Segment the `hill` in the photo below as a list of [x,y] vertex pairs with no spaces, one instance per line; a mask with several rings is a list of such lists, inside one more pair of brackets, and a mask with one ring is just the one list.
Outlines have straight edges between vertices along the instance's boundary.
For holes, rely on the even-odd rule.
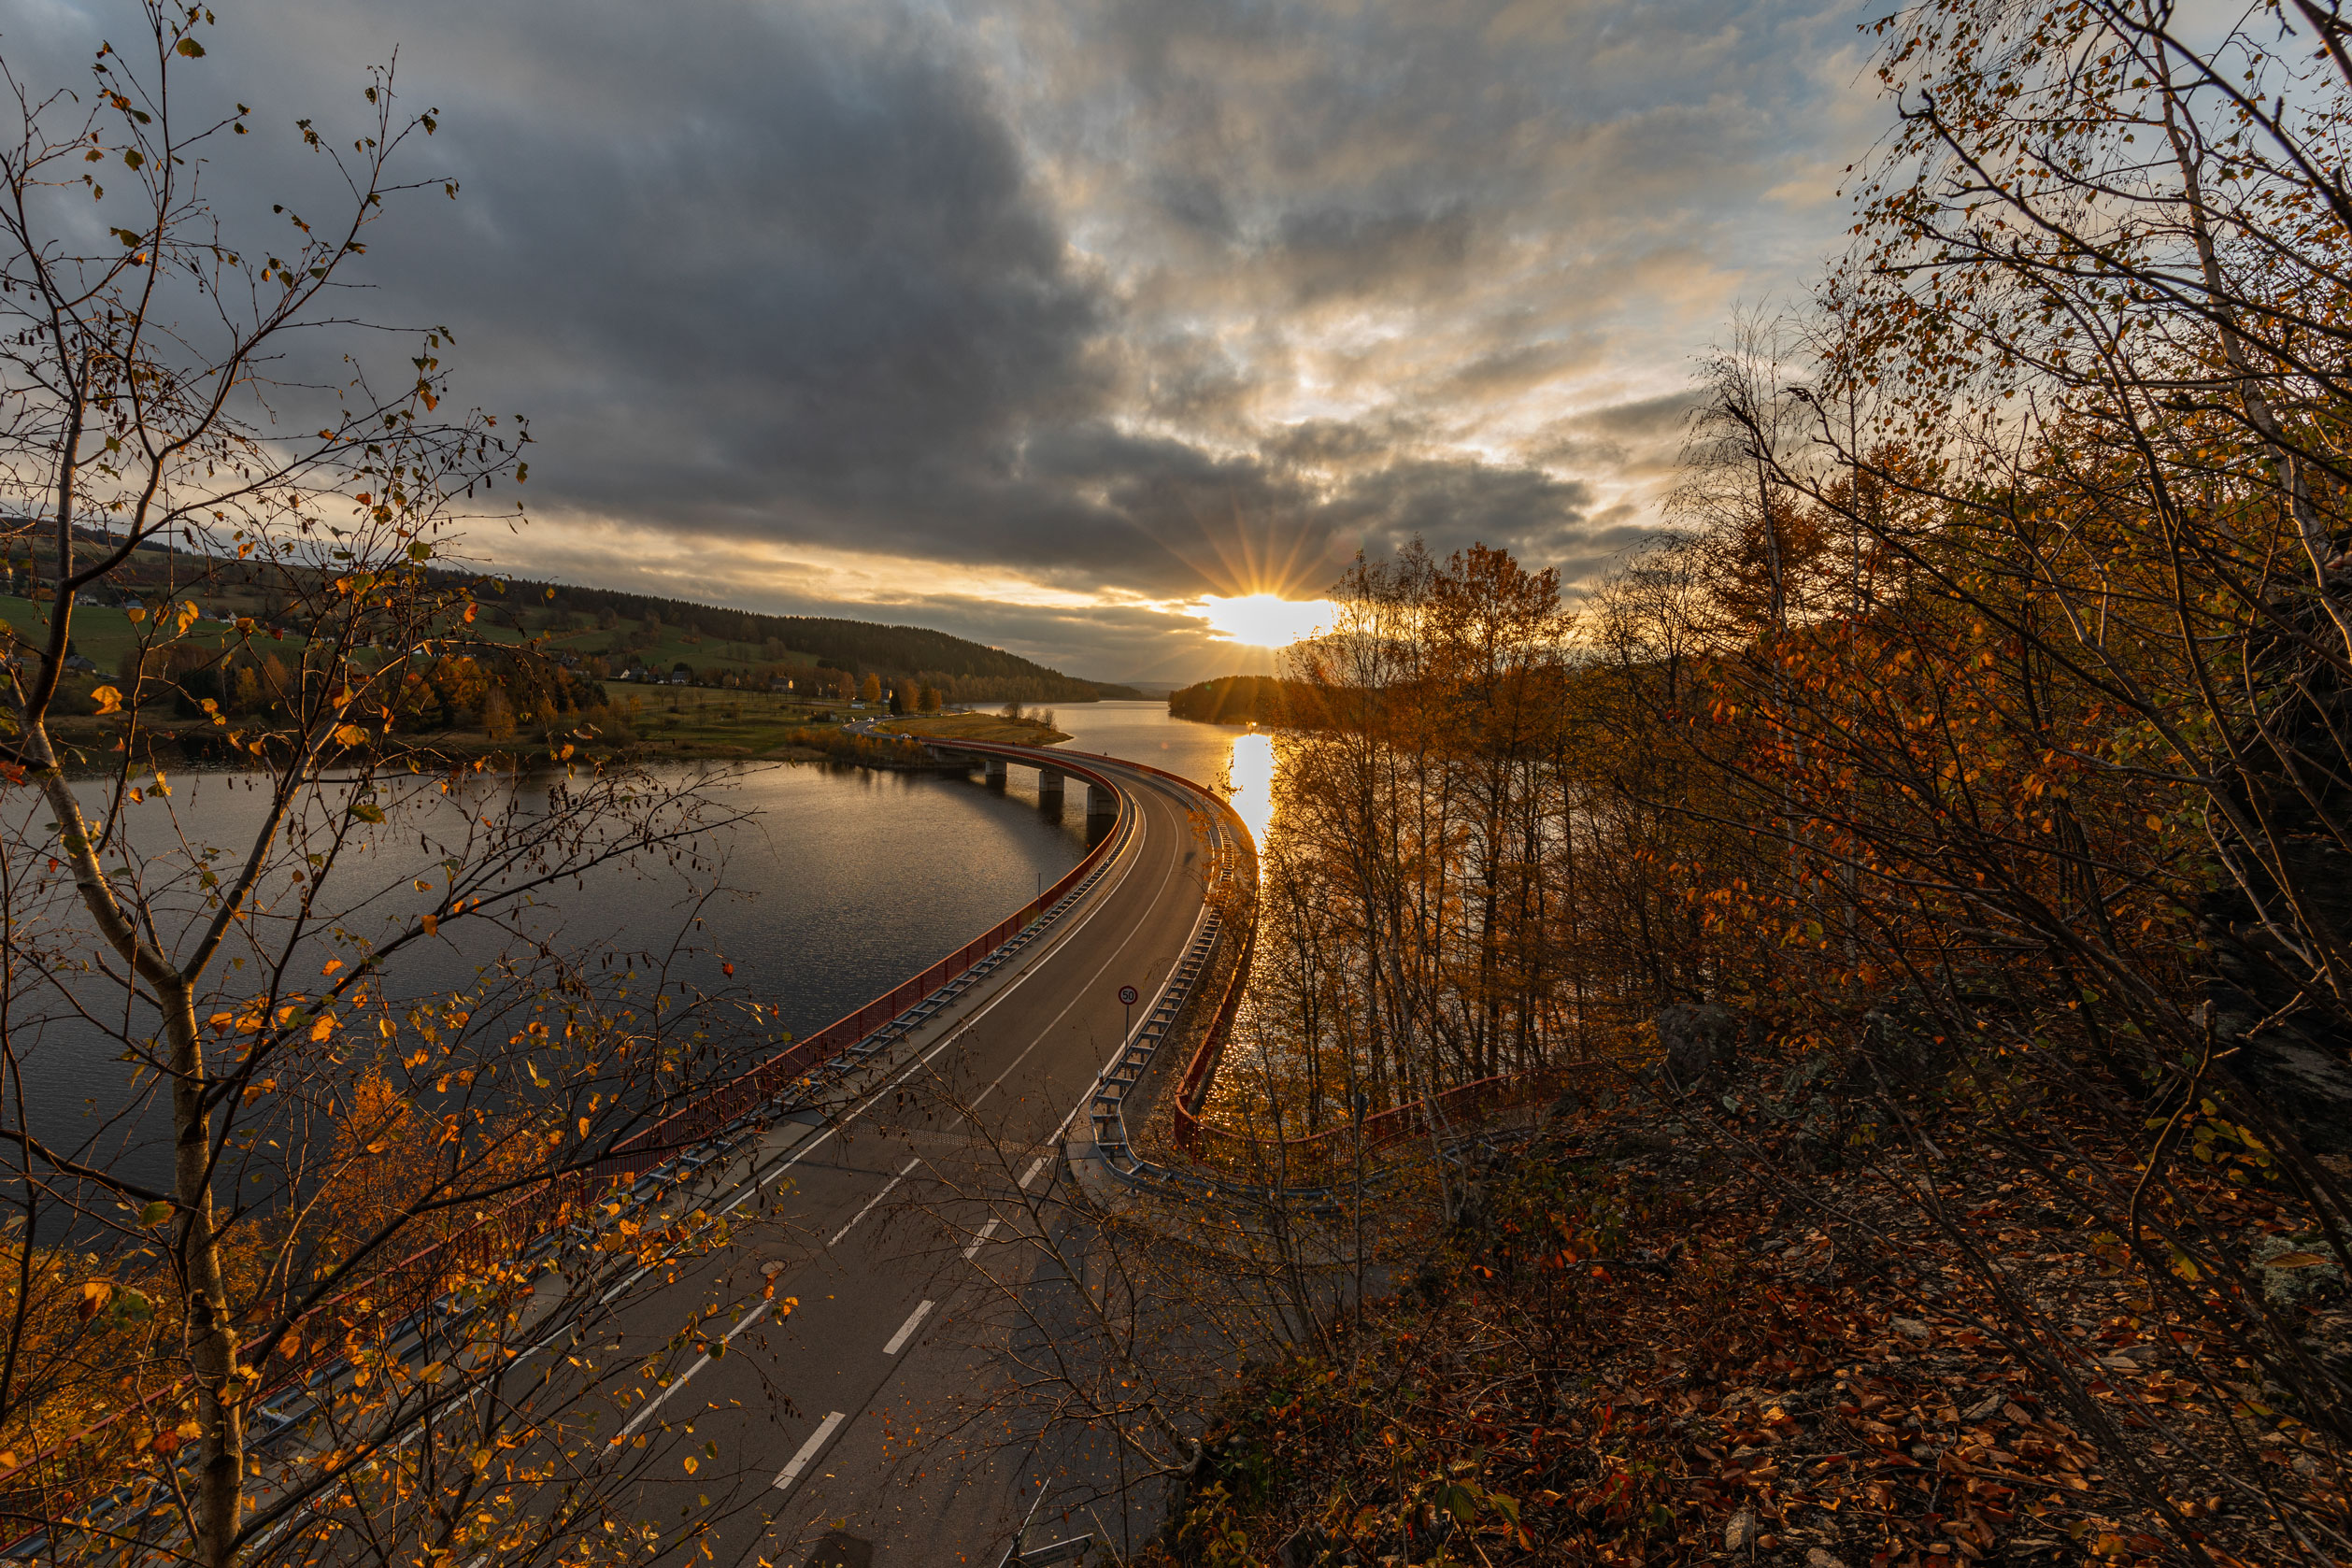
[[518,580],[510,583],[506,596],[531,617],[548,617],[547,630],[568,619],[572,632],[652,629],[663,642],[717,643],[728,649],[718,662],[734,664],[814,664],[821,668],[914,677],[943,690],[952,700],[994,702],[1006,700],[1077,702],[1139,697],[1132,688],[1079,678],[1000,649],[932,629],[835,618],[772,615],[609,590]]
[[[619,591],[515,578],[489,578],[435,571],[438,580],[471,584],[485,611],[474,631],[495,640],[537,641],[552,653],[601,658],[614,677],[634,666],[666,673],[682,663],[709,682],[814,669],[822,688],[846,676],[853,688],[871,673],[891,687],[903,679],[936,689],[952,703],[1079,702],[1141,697],[1133,688],[1079,678],[1000,649],[932,629],[834,618],[773,615]],[[246,615],[299,635],[266,571],[249,563],[209,558],[157,545],[143,548],[110,579],[109,597],[165,591],[172,584],[199,595],[207,613]],[[77,618],[79,649],[109,671],[132,639],[129,621],[94,605],[102,613]],[[0,589],[21,594],[36,592],[37,566],[19,549],[7,558]],[[93,551],[113,543],[106,535],[84,531]]]

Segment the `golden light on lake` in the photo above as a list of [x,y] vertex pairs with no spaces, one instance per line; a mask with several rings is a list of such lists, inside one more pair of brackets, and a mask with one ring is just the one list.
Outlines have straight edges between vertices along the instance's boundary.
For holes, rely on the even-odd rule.
[[1272,592],[1229,597],[1211,595],[1200,600],[1198,612],[1219,636],[1248,645],[1268,648],[1281,648],[1329,629],[1335,606],[1329,600],[1291,601]]
[[1229,803],[1245,822],[1257,843],[1262,848],[1270,828],[1275,755],[1272,734],[1253,730],[1236,737],[1228,765],[1228,779],[1232,791]]

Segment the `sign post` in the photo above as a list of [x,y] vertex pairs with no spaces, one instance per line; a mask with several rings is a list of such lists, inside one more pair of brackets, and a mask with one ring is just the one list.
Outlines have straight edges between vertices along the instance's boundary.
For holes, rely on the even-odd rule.
[[1132,1007],[1139,1001],[1139,991],[1132,985],[1122,985],[1118,991],[1118,997],[1126,1012],[1122,1042],[1132,1032]]

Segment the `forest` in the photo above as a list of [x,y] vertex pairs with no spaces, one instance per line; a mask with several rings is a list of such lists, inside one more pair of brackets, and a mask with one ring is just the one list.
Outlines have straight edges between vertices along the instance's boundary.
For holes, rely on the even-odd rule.
[[1278,677],[1238,676],[1214,678],[1171,691],[1168,697],[1168,710],[1173,717],[1217,723],[1278,724],[1284,721],[1289,711],[1287,684]]

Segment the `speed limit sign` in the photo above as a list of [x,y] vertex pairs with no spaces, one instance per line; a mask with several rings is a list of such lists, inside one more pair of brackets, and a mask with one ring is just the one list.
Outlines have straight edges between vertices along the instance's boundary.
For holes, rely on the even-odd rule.
[[1118,991],[1118,998],[1123,1005],[1132,1006],[1139,1001],[1139,991],[1133,985],[1122,985]]

